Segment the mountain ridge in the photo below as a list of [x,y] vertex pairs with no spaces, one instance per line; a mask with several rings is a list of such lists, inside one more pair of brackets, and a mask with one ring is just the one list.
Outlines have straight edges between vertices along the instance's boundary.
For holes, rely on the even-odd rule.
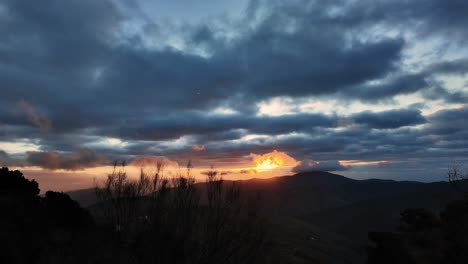
[[[291,181],[296,184],[303,184],[305,182],[309,184],[308,187],[327,186],[333,186],[345,184],[394,184],[421,185],[428,184],[447,183],[442,181],[432,182],[429,183],[413,181],[399,181],[388,179],[376,179],[374,178],[358,180],[349,178],[341,175],[323,171],[309,171],[305,172],[301,172],[291,175],[278,176],[269,178],[254,178],[242,180],[224,180],[225,183],[236,183],[242,186],[257,185],[264,185],[266,188],[268,185],[283,184],[291,184]],[[74,200],[78,201],[81,205],[86,207],[90,205],[94,202],[96,202],[96,198],[94,194],[94,188],[86,188],[64,192],[71,196]],[[202,181],[196,184],[200,185],[205,183]]]
[[[261,209],[270,222],[272,229],[272,247],[279,252],[282,259],[279,263],[364,263],[367,243],[367,235],[369,231],[382,230],[393,231],[398,224],[400,212],[409,207],[418,208],[427,208],[437,211],[450,201],[462,197],[448,182],[443,181],[428,183],[409,181],[402,181],[375,179],[355,180],[341,175],[319,171],[313,171],[263,179],[256,178],[245,180],[230,181],[226,180],[224,184],[236,183],[246,193],[256,193],[260,199]],[[86,189],[67,193],[73,198],[89,208],[93,203],[94,189]],[[204,182],[200,182],[196,184],[203,192]]]

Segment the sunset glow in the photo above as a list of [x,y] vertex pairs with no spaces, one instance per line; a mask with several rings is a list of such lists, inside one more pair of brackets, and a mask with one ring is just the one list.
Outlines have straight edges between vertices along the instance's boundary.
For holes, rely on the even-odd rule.
[[[372,1],[258,1],[197,1],[191,4],[181,4],[177,1],[159,1],[137,0],[129,4],[122,0],[82,1],[55,1],[32,8],[12,1],[0,1],[0,19],[6,19],[5,40],[0,42],[0,58],[16,58],[0,63],[0,83],[3,87],[0,117],[0,165],[34,172],[41,184],[60,190],[87,188],[93,186],[92,178],[105,177],[114,161],[126,161],[129,175],[138,176],[141,167],[154,168],[154,157],[168,161],[167,173],[179,174],[190,160],[193,166],[192,175],[204,181],[206,171],[212,167],[229,180],[275,177],[310,171],[329,171],[360,179],[372,177],[421,181],[444,180],[445,168],[451,160],[467,160],[465,119],[468,114],[468,52],[464,37],[466,17],[464,5],[465,1],[381,1],[377,5]],[[71,174],[84,179],[79,184],[68,180]],[[378,16],[388,11],[390,15]]]
[[257,161],[257,164],[256,169],[260,171],[265,171],[272,170],[279,167],[283,165],[283,161],[279,158],[268,158],[260,161]]
[[253,161],[256,165],[254,169],[258,172],[272,171],[273,170],[285,167],[291,167],[295,166],[299,163],[292,157],[283,152],[278,152],[276,149],[272,152],[261,155],[251,154]]

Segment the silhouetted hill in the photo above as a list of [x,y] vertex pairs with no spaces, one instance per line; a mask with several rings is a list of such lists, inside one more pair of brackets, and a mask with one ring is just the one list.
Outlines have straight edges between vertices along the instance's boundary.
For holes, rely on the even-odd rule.
[[[455,199],[459,199],[463,196],[456,191],[446,182],[441,182],[422,184],[416,184],[412,188],[406,189],[407,186],[397,182],[385,187],[394,190],[395,193],[386,193],[358,201],[339,207],[327,209],[310,215],[310,219],[312,219],[321,226],[334,230],[364,243],[367,239],[367,234],[362,232],[362,230],[392,230],[399,222],[401,211],[406,208],[427,208],[436,211],[443,209],[448,202]],[[365,180],[363,185],[369,184]],[[386,186],[380,186],[377,188],[382,188]]]
[[[268,179],[255,179],[236,181],[246,193],[260,196],[262,207],[274,226],[272,246],[279,256],[272,256],[272,262],[281,263],[364,263],[365,255],[368,231],[379,230],[387,230],[392,231],[398,223],[400,216],[400,212],[407,208],[428,208],[439,211],[448,202],[463,196],[447,182],[424,183],[416,182],[371,179],[367,180],[353,180],[340,175],[318,171],[299,173],[292,176],[277,177]],[[88,189],[68,193],[72,198],[78,201],[84,206],[90,206],[95,198],[93,189]],[[204,183],[198,183],[199,188],[204,188]]]
[[84,207],[88,207],[96,203],[97,199],[96,194],[94,188],[90,188],[88,189],[84,189],[67,192],[67,193],[73,200],[77,201]]
[[375,230],[393,230],[398,223],[400,216],[400,212],[407,208],[421,207],[439,210],[448,202],[462,196],[448,182],[427,183],[373,179],[367,180],[355,180],[331,173],[321,172],[309,172],[265,180],[251,180],[242,182],[243,188],[251,191],[260,193],[264,200],[263,205],[274,220],[278,229],[287,231],[277,231],[277,238],[279,242],[287,237],[292,240],[288,243],[281,244],[284,252],[298,263],[306,263],[313,260],[325,263],[364,263],[368,232]]

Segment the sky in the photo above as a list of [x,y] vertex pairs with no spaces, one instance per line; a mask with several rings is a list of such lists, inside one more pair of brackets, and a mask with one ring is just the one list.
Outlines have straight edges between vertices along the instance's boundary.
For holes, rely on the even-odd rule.
[[168,165],[168,175],[180,173],[190,159],[195,175],[200,178],[212,166],[228,179],[264,178],[312,170],[332,171],[355,179],[379,178],[383,179],[429,181],[444,180],[449,164],[468,162],[468,2],[464,0],[439,1],[435,0],[290,1],[140,0],[49,0],[34,4],[25,0],[0,0],[0,165],[22,170],[28,177],[38,180],[43,189],[66,190],[85,188],[110,171],[113,161],[126,161],[129,172],[137,173],[142,166],[150,170],[156,161],[164,159]]

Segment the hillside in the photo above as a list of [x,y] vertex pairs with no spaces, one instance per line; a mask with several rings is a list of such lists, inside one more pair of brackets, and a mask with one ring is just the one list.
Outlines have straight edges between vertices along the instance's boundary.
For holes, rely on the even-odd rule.
[[[456,191],[446,182],[425,183],[405,181],[401,182],[389,180],[354,180],[335,174],[318,171],[267,179],[252,179],[237,182],[246,193],[260,197],[260,203],[271,224],[272,238],[269,246],[273,247],[277,255],[272,256],[272,262],[305,263],[363,263],[366,256],[367,232],[375,230],[392,230],[398,225],[399,215],[403,209],[421,207],[439,210],[450,200],[461,198],[461,194]],[[85,206],[91,206],[96,199],[92,189],[69,192],[70,196]],[[203,188],[204,184],[200,182],[199,187]]]

